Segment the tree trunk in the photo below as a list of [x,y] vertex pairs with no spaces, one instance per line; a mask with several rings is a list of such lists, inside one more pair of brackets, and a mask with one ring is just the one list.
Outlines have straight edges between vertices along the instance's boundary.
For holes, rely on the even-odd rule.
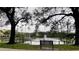
[[[75,45],[79,45],[79,18],[75,18]],[[78,16],[78,15],[77,14],[77,16]]]
[[14,17],[15,12],[15,8],[13,6],[12,11],[11,10],[10,8],[10,10],[11,12],[6,12],[6,14],[9,20],[11,25],[11,29],[10,38],[8,44],[14,44],[15,42],[15,26],[16,28]]
[[11,25],[11,31],[10,38],[8,44],[15,44],[15,28],[16,26],[15,25]]
[[79,45],[79,13],[78,8],[76,8],[73,13],[73,16],[75,20],[75,45]]

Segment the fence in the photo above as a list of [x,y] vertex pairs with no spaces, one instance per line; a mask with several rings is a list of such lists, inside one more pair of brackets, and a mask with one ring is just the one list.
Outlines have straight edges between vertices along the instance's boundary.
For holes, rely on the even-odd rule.
[[[26,26],[27,25],[20,25],[22,26],[17,25],[16,28],[15,41],[21,43],[23,43],[29,39],[30,35],[30,34],[26,32]],[[8,42],[10,37],[10,30],[6,30],[7,28],[7,26],[5,30],[1,30],[0,29],[0,33],[3,33],[1,34],[0,35],[0,41],[3,42]],[[62,41],[65,42],[62,44],[73,44],[73,42]],[[59,44],[61,44],[60,40],[58,43]],[[25,32],[22,31],[24,31],[25,29]],[[55,42],[54,40],[53,43]],[[24,26],[25,28],[23,28]],[[1,29],[1,26],[0,28]],[[20,31],[19,32],[19,30],[20,30]],[[33,38],[32,37],[32,39],[33,39]]]

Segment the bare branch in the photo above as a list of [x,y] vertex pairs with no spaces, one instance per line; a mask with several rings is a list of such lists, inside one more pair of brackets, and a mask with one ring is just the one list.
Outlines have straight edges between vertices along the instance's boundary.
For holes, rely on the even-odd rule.
[[19,18],[15,24],[16,26],[20,20],[24,19],[26,18],[20,18],[20,19]]
[[54,23],[53,21],[54,24],[52,28],[50,29],[53,29],[59,22],[65,18],[65,17],[64,15],[61,19]]
[[43,23],[47,21],[49,19],[55,16],[60,15],[70,16],[74,15],[71,13],[67,14],[59,13],[61,14],[57,14],[51,15],[46,18],[41,19],[44,20],[40,22]]
[[[43,23],[47,21],[47,20],[55,16],[62,15],[64,15],[59,21],[55,23],[53,21],[53,24],[58,24],[58,22],[59,22],[66,16],[72,16],[72,13],[68,14],[57,14],[51,15],[47,18],[41,19],[44,21],[39,20],[40,23],[35,25],[39,26],[42,22]],[[54,27],[53,25],[52,29]]]

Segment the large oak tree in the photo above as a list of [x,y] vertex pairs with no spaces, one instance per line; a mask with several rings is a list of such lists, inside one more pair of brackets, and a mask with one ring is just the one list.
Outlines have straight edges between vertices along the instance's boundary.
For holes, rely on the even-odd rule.
[[17,20],[15,20],[16,18],[15,19],[16,16],[15,15],[16,11],[15,13],[15,8],[20,8],[18,7],[0,7],[1,12],[4,12],[6,15],[9,21],[6,23],[10,22],[11,26],[11,31],[10,38],[8,44],[15,44],[16,43],[15,40],[15,30],[16,26],[19,22],[21,20],[25,20],[23,21],[27,20],[26,21],[30,18],[31,18],[29,13],[25,13],[27,12],[24,10],[21,18],[17,18]]
[[[43,19],[43,22],[45,22],[51,18],[52,17],[59,15],[64,15],[64,17],[63,17],[58,21],[55,23],[55,25],[60,21],[66,16],[72,16],[74,18],[75,22],[75,45],[79,45],[79,8],[77,7],[69,7],[69,10],[70,8],[72,12],[70,13],[60,13],[51,15],[46,18]],[[70,20],[71,20],[71,19],[70,18]],[[53,27],[54,27],[54,26],[53,25]]]

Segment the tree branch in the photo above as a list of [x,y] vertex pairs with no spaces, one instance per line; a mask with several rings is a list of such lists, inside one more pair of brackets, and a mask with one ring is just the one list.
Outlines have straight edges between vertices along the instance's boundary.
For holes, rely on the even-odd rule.
[[20,18],[20,19],[19,18],[15,24],[15,27],[17,25],[20,20],[25,19],[26,18]]
[[67,14],[59,13],[61,14],[57,14],[51,15],[46,18],[41,19],[44,20],[40,22],[43,23],[47,21],[49,19],[55,16],[60,15],[70,16],[74,15],[71,13]]
[[[65,15],[57,22],[56,23],[56,24],[62,20],[65,16],[72,16],[73,14],[72,13],[68,14],[64,14],[62,13],[60,14],[56,14],[48,16],[50,17],[44,18],[41,20],[39,20],[40,23],[39,22],[38,26],[42,23],[46,22],[47,20],[55,16],[60,15]],[[43,21],[42,22],[42,20],[43,20]],[[53,21],[53,23],[54,23],[54,22]]]
[[8,13],[11,9],[13,7],[0,7],[0,10],[6,13]]
[[58,23],[59,22],[64,19],[65,16],[64,15],[61,19],[54,23],[53,21],[54,24],[52,28],[50,29],[53,29]]

